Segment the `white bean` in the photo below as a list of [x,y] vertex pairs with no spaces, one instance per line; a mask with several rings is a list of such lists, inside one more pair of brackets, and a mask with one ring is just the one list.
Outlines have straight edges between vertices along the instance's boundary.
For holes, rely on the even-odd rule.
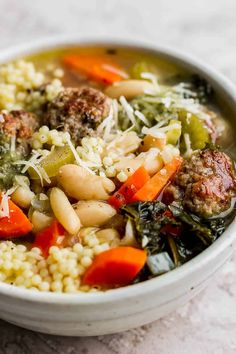
[[75,206],[75,210],[80,219],[81,223],[84,227],[96,226],[100,226],[107,222],[110,218],[116,214],[116,210],[111,206],[108,204],[101,201],[79,201]]
[[56,187],[53,187],[50,193],[50,201],[52,209],[57,219],[68,232],[69,233],[73,235],[77,233],[79,231],[80,227],[80,220],[78,216],[74,210],[67,197],[63,191]]
[[125,156],[120,158],[119,159],[114,165],[115,170],[118,172],[123,171],[128,174],[129,174],[130,169],[132,171],[136,171],[143,163],[143,161],[144,160],[135,158],[136,159],[131,159]]
[[120,238],[119,234],[117,230],[110,228],[106,228],[108,229],[103,229],[96,232],[96,236],[102,244],[102,242],[105,242],[111,245],[112,246],[118,246],[120,242]]
[[47,215],[36,210],[32,213],[31,220],[31,221],[33,225],[33,232],[36,233],[42,230],[47,227],[52,223],[53,219],[53,217]]
[[135,237],[135,233],[132,222],[129,219],[126,224],[125,232],[125,236],[122,239],[120,243],[123,246],[130,246],[137,247],[138,245]]
[[113,141],[110,145],[109,143],[110,147],[107,149],[107,153],[114,151],[115,153],[118,149],[118,151],[122,152],[122,155],[126,155],[130,153],[135,152],[138,148],[141,142],[141,140],[138,136],[136,132],[132,131],[123,134],[115,139]]
[[128,99],[132,99],[136,96],[146,93],[153,92],[154,90],[153,84],[151,82],[144,80],[124,80],[107,87],[105,91],[105,94],[112,98],[119,98],[120,96],[124,96]]
[[113,182],[108,178],[90,174],[87,170],[82,167],[72,164],[68,164],[60,168],[57,178],[59,183],[63,188],[66,194],[71,197],[75,198],[77,200],[108,200],[109,194],[115,190],[115,186]]
[[18,205],[20,207],[24,209],[28,209],[30,206],[31,202],[34,197],[34,194],[29,188],[20,186],[12,193],[11,197],[12,201]]
[[151,176],[153,175],[160,170],[163,166],[163,160],[157,149],[153,148],[148,151],[140,154],[140,155],[135,158],[138,160],[143,160],[144,167],[145,167],[148,172]]

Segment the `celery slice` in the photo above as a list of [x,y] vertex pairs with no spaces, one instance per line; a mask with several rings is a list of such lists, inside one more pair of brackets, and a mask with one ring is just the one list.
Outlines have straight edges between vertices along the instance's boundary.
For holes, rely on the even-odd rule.
[[[181,121],[182,125],[182,136],[183,138],[184,134],[188,134],[191,142],[191,146],[192,150],[204,149],[206,145],[210,140],[209,132],[205,126],[204,121],[194,114],[187,112],[183,110],[179,112],[179,120]],[[181,147],[182,149],[185,145],[184,140],[182,139],[181,143]]]
[[143,79],[141,74],[144,72],[150,72],[150,70],[149,65],[144,61],[143,61],[135,63],[131,68],[130,73],[131,78],[141,80],[139,79]]
[[181,122],[177,120],[171,120],[169,124],[169,126],[174,125],[179,125],[179,128],[176,128],[171,130],[166,133],[167,143],[168,144],[176,145],[178,142],[181,135]]
[[[37,165],[44,169],[49,178],[54,177],[57,175],[59,168],[66,164],[69,164],[74,162],[74,156],[69,146],[68,145],[61,147],[57,147]],[[31,169],[31,166],[28,170],[29,175],[31,179],[39,179],[39,177],[32,167]]]

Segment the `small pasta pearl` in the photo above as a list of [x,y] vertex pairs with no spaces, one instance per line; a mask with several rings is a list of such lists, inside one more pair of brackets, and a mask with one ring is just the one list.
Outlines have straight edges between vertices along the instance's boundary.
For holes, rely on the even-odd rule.
[[87,267],[89,267],[92,263],[92,259],[90,257],[86,256],[82,257],[80,262],[82,266]]

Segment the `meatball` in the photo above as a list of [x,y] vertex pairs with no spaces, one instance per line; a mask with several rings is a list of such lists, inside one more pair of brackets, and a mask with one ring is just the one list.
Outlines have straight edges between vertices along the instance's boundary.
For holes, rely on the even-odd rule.
[[16,147],[18,151],[24,154],[28,154],[29,144],[29,140],[32,136],[34,132],[38,127],[39,123],[36,116],[32,113],[21,110],[14,110],[7,113],[3,111],[0,115],[0,133],[2,137],[2,143],[10,143],[12,137],[16,137]]
[[73,141],[74,141],[77,145],[84,136],[97,136],[96,129],[103,119],[108,116],[110,110],[111,100],[101,92],[93,88],[81,87],[83,88],[67,88],[58,94],[58,95],[48,106],[45,118],[45,123],[51,128],[69,132]]
[[236,176],[232,161],[225,153],[215,150],[206,149],[195,153],[187,160],[183,164],[181,169],[175,177],[173,181],[166,189],[163,196],[165,202],[169,203],[174,200],[181,201],[184,207],[190,211],[202,217],[210,217],[218,214],[226,210],[230,207],[232,197],[236,197]]

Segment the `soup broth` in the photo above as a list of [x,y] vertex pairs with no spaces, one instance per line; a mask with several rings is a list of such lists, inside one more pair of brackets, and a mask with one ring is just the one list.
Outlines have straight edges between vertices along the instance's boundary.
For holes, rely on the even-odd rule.
[[207,80],[164,57],[150,51],[117,46],[77,46],[50,50],[30,55],[0,66],[0,186],[1,190],[0,207],[0,280],[16,286],[42,291],[73,293],[103,291],[147,280],[180,266],[206,249],[222,234],[234,217],[234,204],[236,193],[236,181],[233,158],[235,154],[234,135],[230,120],[234,113],[225,98],[220,98]]

